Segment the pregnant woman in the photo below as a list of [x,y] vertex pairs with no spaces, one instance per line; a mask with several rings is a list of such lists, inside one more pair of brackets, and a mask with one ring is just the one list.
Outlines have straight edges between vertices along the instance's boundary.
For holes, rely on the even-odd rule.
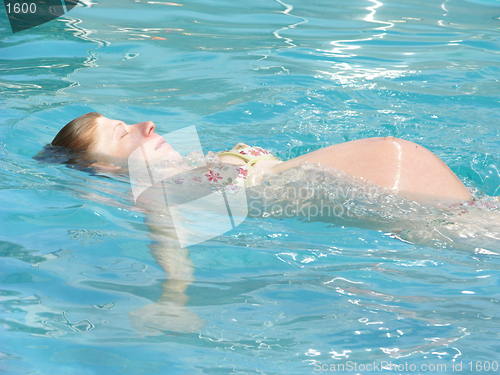
[[[280,161],[262,148],[238,144],[230,151],[219,153],[220,162],[244,166],[246,186],[253,186],[262,182],[263,176],[279,173],[306,163],[317,163],[323,167],[335,169],[381,187],[389,189],[395,194],[427,203],[458,203],[472,200],[472,196],[464,185],[442,160],[425,148],[415,143],[392,137],[376,137],[357,140],[329,146],[287,161]],[[160,156],[166,160],[180,160],[181,156],[156,132],[154,122],[148,121],[129,125],[119,120],[110,119],[95,112],[91,112],[71,121],[59,132],[52,142],[52,146],[61,146],[76,153],[73,161],[100,169],[126,173],[128,156],[140,146],[148,147],[156,151],[161,148]]]
[[[368,186],[375,186],[395,197],[432,207],[463,207],[474,203],[472,195],[459,179],[441,159],[425,148],[412,142],[392,137],[379,137],[356,140],[331,146],[285,161],[280,160],[265,149],[240,143],[231,150],[213,154],[220,165],[231,166],[233,173],[228,176],[216,169],[203,172],[191,178],[202,184],[220,183],[226,186],[238,186],[248,188],[258,187],[278,176],[307,165],[315,165],[327,171],[338,173]],[[175,166],[170,176],[181,175],[186,164],[183,157],[162,137],[155,132],[155,125],[151,121],[129,124],[119,120],[108,118],[96,112],[91,112],[72,120],[60,130],[49,147],[66,150],[69,156],[67,162],[100,170],[122,174],[128,174],[129,158],[138,148],[150,158],[165,161]],[[192,266],[186,248],[178,244],[172,224],[165,213],[157,210],[158,206],[154,196],[137,203],[143,208],[152,239],[151,250],[158,262],[170,276],[163,286],[163,294],[159,301],[131,313],[132,321],[143,331],[154,334],[166,329],[185,332],[196,330],[202,323],[199,318],[184,306],[187,299],[185,290],[192,281]],[[398,229],[384,226],[370,215],[365,215],[365,219],[371,223],[367,227],[387,230],[401,234],[398,238],[403,239],[404,230],[408,225],[399,224]],[[412,242],[431,243],[419,237],[406,236],[406,241],[410,237]],[[179,181],[178,189],[181,193],[186,191],[183,181]],[[498,240],[498,234],[493,231],[490,236],[494,241]]]

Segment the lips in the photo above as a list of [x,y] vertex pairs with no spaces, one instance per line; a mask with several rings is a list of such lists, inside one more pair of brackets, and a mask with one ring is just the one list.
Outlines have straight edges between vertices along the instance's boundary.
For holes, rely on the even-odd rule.
[[166,142],[164,138],[162,137],[161,136],[155,147],[155,150],[157,150],[165,144],[166,144]]

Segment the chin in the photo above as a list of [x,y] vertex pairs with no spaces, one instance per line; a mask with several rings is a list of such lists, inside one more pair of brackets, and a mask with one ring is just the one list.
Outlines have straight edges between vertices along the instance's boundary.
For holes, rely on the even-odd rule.
[[172,162],[180,162],[184,159],[183,158],[178,152],[173,149],[170,150],[162,151],[161,150],[159,157],[163,158],[165,160]]

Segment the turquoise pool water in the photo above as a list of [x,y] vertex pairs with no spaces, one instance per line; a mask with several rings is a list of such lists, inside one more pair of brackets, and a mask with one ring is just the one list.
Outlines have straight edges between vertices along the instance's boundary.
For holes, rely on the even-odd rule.
[[[0,261],[0,373],[48,375],[153,374],[477,373],[493,373],[498,364],[500,321],[498,242],[489,251],[426,247],[398,240],[386,232],[291,219],[249,218],[236,229],[189,249],[195,279],[187,286],[185,308],[179,319],[195,316],[205,324],[194,332],[165,331],[153,336],[134,328],[129,313],[158,300],[166,276],[149,252],[150,238],[141,213],[132,208],[128,182],[104,178],[62,166],[37,162],[32,158],[68,120],[92,110],[130,122],[154,120],[160,133],[196,124],[204,150],[224,150],[239,142],[261,145],[285,159],[331,144],[367,137],[392,135],[420,143],[440,156],[477,196],[499,195],[499,6],[495,0],[441,1],[283,1],[279,0],[162,2],[158,1],[86,1],[58,20],[12,35],[2,7],[0,11]],[[350,361],[357,371],[343,371],[332,367]]]

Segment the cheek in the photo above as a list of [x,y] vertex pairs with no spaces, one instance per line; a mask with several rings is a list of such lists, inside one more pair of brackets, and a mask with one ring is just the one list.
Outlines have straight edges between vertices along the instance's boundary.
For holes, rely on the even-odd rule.
[[156,150],[155,151],[156,142],[152,141],[153,140],[149,140],[145,142],[139,142],[134,146],[137,147],[142,146],[143,149],[148,156],[152,156],[155,154]]
[[121,140],[117,146],[118,149],[118,153],[123,157],[127,157],[141,146],[141,143],[138,139],[130,137],[126,137]]
[[156,159],[158,152],[155,148],[156,145],[155,142],[149,140],[145,142],[141,139],[133,138],[132,137],[127,140],[124,139],[120,146],[121,148],[120,153],[123,157],[128,158],[134,153],[135,157],[151,159]]

